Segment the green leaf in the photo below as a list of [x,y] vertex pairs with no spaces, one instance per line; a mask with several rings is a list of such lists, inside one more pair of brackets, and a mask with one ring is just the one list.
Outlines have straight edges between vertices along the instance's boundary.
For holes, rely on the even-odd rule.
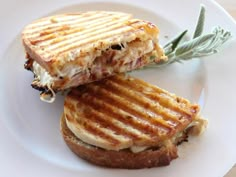
[[151,57],[150,55],[150,60],[152,60],[152,61],[156,59],[157,57],[153,55]]
[[189,51],[194,49],[202,45],[203,45],[214,37],[214,34],[205,34],[207,35],[200,36],[196,38],[189,41],[187,41],[183,43],[177,48],[175,53],[177,56],[182,55],[187,52],[189,52]]
[[201,5],[200,13],[199,15],[197,24],[195,30],[193,37],[193,39],[200,36],[203,32],[204,28],[205,16],[205,9],[204,5]]
[[184,31],[178,35],[164,46],[164,50],[167,51],[167,49],[169,49],[167,53],[168,56],[168,53],[174,51],[175,49],[186,34],[188,30],[186,30]]
[[184,60],[189,60],[193,59],[197,57],[200,58],[202,57],[211,55],[219,51],[219,50],[225,42],[226,42],[232,37],[231,32],[224,29],[220,27],[214,27],[211,33],[203,34],[202,35],[203,31],[205,16],[205,10],[204,6],[201,6],[200,14],[199,17],[195,32],[194,33],[194,38],[186,41],[184,42],[181,41],[186,34],[187,30],[184,31],[170,42],[165,45],[164,48],[165,53],[168,58],[168,60],[163,62],[155,63],[154,63],[144,68],[148,68],[153,67],[151,68],[161,67],[165,65],[168,65],[176,62],[180,63]]
[[169,45],[165,47],[167,48],[164,48],[165,55],[167,56],[172,52],[173,52],[172,48],[172,44]]

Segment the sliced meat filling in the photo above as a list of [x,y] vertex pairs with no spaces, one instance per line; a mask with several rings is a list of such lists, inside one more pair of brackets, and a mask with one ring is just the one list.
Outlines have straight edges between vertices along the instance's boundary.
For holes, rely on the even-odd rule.
[[112,75],[116,73],[121,73],[133,70],[141,67],[147,64],[156,60],[158,61],[162,56],[158,56],[158,50],[156,44],[151,40],[143,41],[137,40],[131,42],[126,44],[114,45],[105,51],[102,52],[101,56],[98,56],[93,59],[91,58],[92,63],[86,68],[79,68],[78,66],[71,64],[65,66],[61,75],[56,77],[52,77],[49,73],[36,62],[35,61],[31,62],[30,59],[26,62],[25,68],[33,71],[35,78],[32,83],[32,87],[41,91],[42,91],[42,97],[54,94],[51,92],[56,92],[87,83],[107,77]]

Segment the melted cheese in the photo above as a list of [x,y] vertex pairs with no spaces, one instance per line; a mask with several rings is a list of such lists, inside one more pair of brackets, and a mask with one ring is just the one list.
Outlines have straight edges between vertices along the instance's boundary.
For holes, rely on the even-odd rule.
[[186,129],[189,129],[188,134],[194,136],[201,135],[205,130],[207,126],[208,122],[207,120],[199,118],[198,118],[190,124]]
[[[41,67],[38,63],[34,61],[33,64],[33,71],[36,77],[35,80],[37,80],[41,86],[46,86],[51,89],[53,85],[56,81],[60,80],[60,77],[65,77],[65,75],[68,79],[68,83],[63,87],[59,89],[65,89],[76,85],[71,85],[70,81],[75,77],[79,77],[79,75],[83,74],[86,72],[95,71],[91,74],[93,74],[98,78],[102,76],[104,72],[108,73],[112,73],[114,69],[119,70],[114,72],[124,72],[128,69],[126,64],[132,62],[130,61],[134,61],[131,65],[136,65],[136,60],[142,56],[146,54],[151,52],[154,48],[154,45],[151,39],[146,41],[135,41],[128,44],[123,44],[125,47],[120,50],[114,50],[115,54],[113,58],[112,59],[113,61],[117,61],[122,60],[123,65],[120,66],[119,64],[112,66],[114,65],[108,64],[108,65],[103,63],[103,59],[95,64],[93,63],[90,64],[90,71],[88,68],[84,68],[84,69],[71,64],[65,65],[65,66],[59,73],[61,74],[57,77],[54,77],[49,74],[45,69]],[[88,54],[83,60],[87,60],[94,61],[97,56],[96,56],[92,54]],[[105,60],[107,60],[106,55],[104,59]],[[134,68],[134,66],[130,67]],[[116,63],[118,62],[113,62]]]
[[43,86],[47,86],[52,85],[53,82],[55,78],[54,78],[51,76],[50,76],[48,72],[36,62],[34,60],[33,65],[33,71],[36,77],[35,79],[40,81],[40,84]]
[[35,75],[36,78],[34,79],[37,81],[39,81],[42,86],[47,86],[48,90],[50,90],[50,93],[41,93],[40,95],[40,99],[45,102],[51,103],[55,101],[56,95],[52,88],[51,87],[53,83],[54,79],[54,78],[50,76],[48,72],[36,62],[33,62],[33,71]]
[[148,148],[150,147],[146,146],[131,146],[130,149],[130,151],[134,153],[138,153],[143,151],[147,149]]
[[[190,124],[181,132],[177,133],[174,137],[168,140],[163,141],[159,146],[163,146],[168,147],[170,144],[177,143],[176,140],[178,140],[182,136],[185,131],[187,131],[188,135],[196,136],[201,134],[206,128],[207,124],[207,120],[199,118],[198,118],[195,120]],[[82,132],[82,134],[80,129],[80,132],[78,132],[76,126],[75,128],[74,124],[68,121],[67,120],[65,116],[67,126],[73,133],[76,137],[82,140],[85,136],[86,137],[86,132]],[[134,153],[138,153],[146,150],[153,147],[149,146],[139,146],[133,145],[129,147],[124,147],[126,150],[126,148],[130,150],[130,151]],[[87,138],[86,138],[86,143],[91,143]],[[92,143],[93,145],[100,147],[97,143],[96,145]],[[96,137],[94,136],[90,137],[93,139]],[[117,149],[117,151],[121,150],[123,149]],[[108,148],[107,150],[109,150]]]

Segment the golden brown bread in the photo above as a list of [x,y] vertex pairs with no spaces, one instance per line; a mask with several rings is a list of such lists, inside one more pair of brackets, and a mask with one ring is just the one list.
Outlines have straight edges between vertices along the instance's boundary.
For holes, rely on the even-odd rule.
[[66,142],[73,152],[85,159],[93,163],[110,167],[125,168],[141,168],[165,165],[169,164],[171,160],[177,157],[177,146],[182,142],[187,140],[189,134],[200,134],[204,129],[206,125],[206,121],[200,118],[198,114],[200,109],[198,105],[192,104],[187,100],[177,96],[155,86],[133,77],[126,75],[116,75],[108,78],[72,89],[65,99],[63,116],[61,126],[61,131]]
[[64,116],[62,116],[61,121],[61,132],[64,139],[69,148],[76,154],[83,159],[97,165],[114,168],[121,168],[132,169],[147,168],[161,166],[169,165],[172,160],[178,157],[177,152],[177,147],[172,144],[168,147],[164,147],[160,148],[152,149],[136,153],[134,153],[128,150],[117,151],[107,150],[93,146],[83,142],[74,135],[68,128],[65,122]]
[[64,112],[68,126],[74,134],[85,142],[105,149],[114,150],[118,150],[128,148],[135,146],[141,147],[150,146],[154,146],[162,144],[167,140],[182,131],[192,122],[196,119],[199,112],[199,106],[195,104],[191,104],[188,100],[177,96],[155,86],[133,77],[122,75],[116,75],[106,79],[81,86],[72,90],[65,98],[64,108]]
[[[60,71],[57,67],[63,67],[64,64],[69,64],[78,65],[82,67],[87,67],[87,65],[91,64],[91,61],[86,61],[83,57],[92,52],[96,52],[101,53],[101,51],[105,50],[114,45],[133,41],[137,39],[144,41],[148,39],[153,39],[157,40],[157,38],[159,31],[157,27],[150,23],[142,20],[132,18],[132,15],[120,12],[94,11],[88,11],[90,12],[56,15],[39,19],[26,26],[22,33],[22,40],[27,53],[52,75],[59,75]],[[160,52],[160,57],[164,54]]]
[[119,12],[93,11],[80,13],[56,15],[40,19],[33,22],[25,27],[22,33],[22,39],[28,58],[26,65],[26,69],[30,69],[35,73],[35,78],[33,83],[33,87],[45,92],[54,91],[58,91],[84,84],[107,77],[116,73],[121,73],[139,68],[151,62],[159,62],[167,59],[158,43],[158,37],[159,31],[157,27],[151,23],[141,20],[132,18],[132,15]]

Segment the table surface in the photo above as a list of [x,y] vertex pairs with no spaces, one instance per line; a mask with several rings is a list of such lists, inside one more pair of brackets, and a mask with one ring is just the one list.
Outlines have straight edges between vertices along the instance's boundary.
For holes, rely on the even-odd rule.
[[[225,8],[226,12],[227,10],[228,12],[236,21],[236,1],[234,0],[216,0],[221,6]],[[236,161],[234,167],[232,167],[232,169],[223,177],[236,177]]]

